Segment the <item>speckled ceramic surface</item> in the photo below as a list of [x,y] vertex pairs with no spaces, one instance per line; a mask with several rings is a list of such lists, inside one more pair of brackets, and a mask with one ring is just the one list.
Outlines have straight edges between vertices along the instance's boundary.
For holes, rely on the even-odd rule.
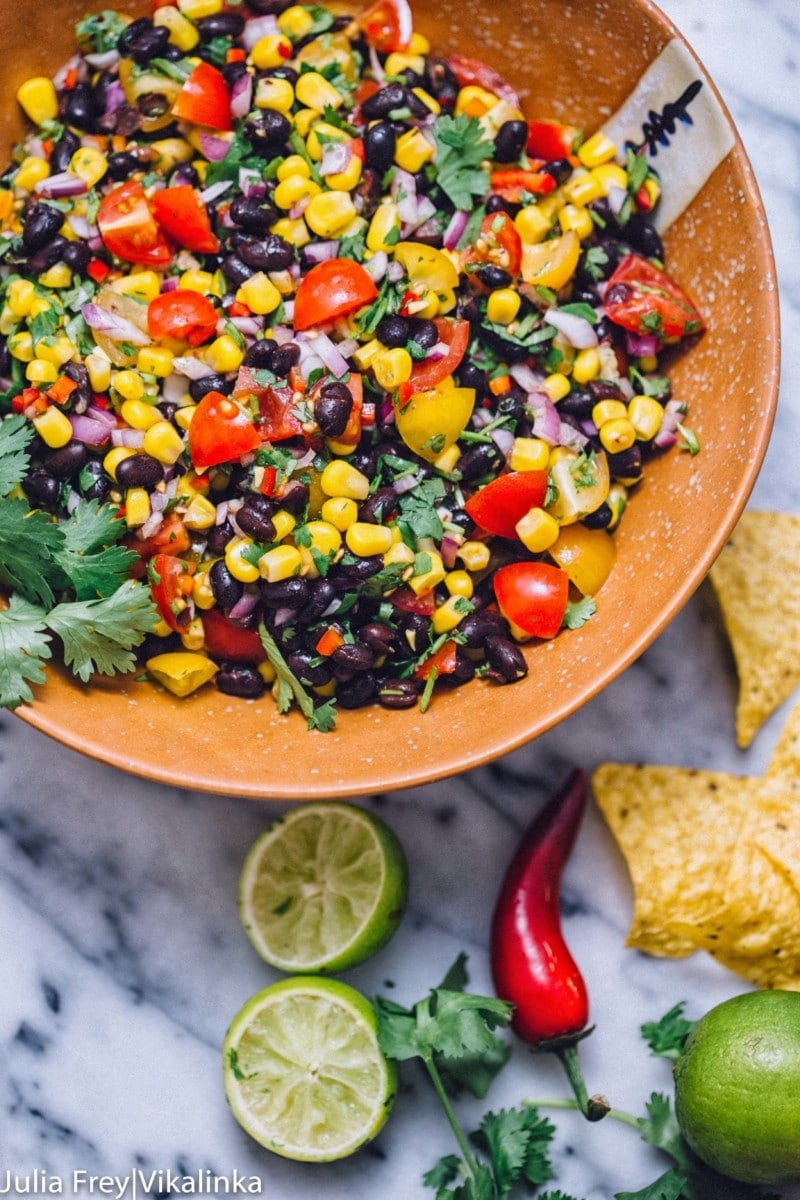
[[[526,649],[531,671],[523,682],[502,688],[479,682],[439,696],[423,717],[416,709],[394,714],[376,708],[340,713],[335,732],[308,734],[301,716],[279,717],[270,698],[245,703],[208,690],[180,702],[143,683],[103,683],[84,687],[52,670],[34,705],[18,711],[21,718],[74,749],[150,779],[193,789],[256,797],[289,799],[363,793],[428,782],[480,765],[535,738],[575,711],[630,665],[677,613],[704,578],[748,498],[766,450],[777,400],[779,353],[776,279],[765,215],[742,143],[734,132],[733,148],[665,237],[669,267],[708,318],[708,330],[693,350],[670,366],[674,394],[691,405],[691,423],[703,448],[698,456],[673,452],[649,468],[618,532],[618,565],[598,597],[598,615],[581,629]],[[569,117],[592,132],[620,106],[651,61],[678,32],[661,12],[643,0],[587,0],[578,7],[559,0],[539,0],[508,7],[465,0],[457,6],[414,4],[416,23],[435,45],[493,62],[519,89],[529,115]],[[1,132],[7,144],[15,134],[14,87],[30,73],[52,71],[69,54],[71,25],[87,9],[86,0],[68,0],[3,12],[5,120]],[[715,89],[698,63],[698,73],[712,95]]]

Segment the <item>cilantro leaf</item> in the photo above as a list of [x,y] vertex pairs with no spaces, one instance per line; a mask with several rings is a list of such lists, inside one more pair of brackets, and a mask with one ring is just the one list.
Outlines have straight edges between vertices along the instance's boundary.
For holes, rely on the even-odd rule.
[[78,506],[73,514],[61,526],[65,544],[55,557],[74,587],[77,601],[88,600],[112,595],[128,577],[130,565],[136,560],[136,554],[122,546],[113,544],[125,529],[125,525],[110,505],[102,505],[97,501],[89,501]]
[[580,600],[568,602],[561,626],[568,629],[576,629],[581,627],[597,613],[596,604],[592,596],[584,596]]
[[309,729],[316,729],[321,732],[329,732],[335,725],[335,708],[332,701],[315,707],[312,699],[296,676],[292,673],[273,638],[263,623],[259,627],[259,635],[269,662],[275,667],[277,687],[276,701],[279,713],[286,713],[291,707],[292,703],[296,703],[307,720]]
[[664,1094],[652,1093],[646,1107],[647,1117],[639,1119],[638,1123],[642,1140],[667,1154],[681,1170],[689,1170],[691,1166],[690,1152],[684,1141],[669,1099]]
[[0,612],[0,706],[13,709],[23,702],[32,702],[33,697],[28,683],[43,684],[46,678],[41,664],[52,656],[46,631],[46,615],[42,609],[18,595],[12,595],[7,609]]
[[684,1043],[694,1024],[682,1016],[686,1002],[679,1002],[656,1022],[648,1022],[642,1025],[640,1029],[642,1036],[649,1046],[653,1055],[674,1059],[678,1058]]
[[686,1177],[675,1169],[670,1169],[651,1184],[642,1189],[635,1192],[623,1192],[615,1193],[615,1200],[675,1200],[684,1195],[684,1187],[686,1183]]
[[94,14],[86,16],[75,24],[75,32],[79,46],[86,53],[105,53],[115,49],[120,36],[128,26],[128,20],[117,12],[110,10],[105,10]]
[[19,484],[26,474],[29,462],[27,448],[33,439],[35,430],[22,414],[16,414],[0,422],[0,497],[5,497]]
[[65,663],[83,682],[87,682],[93,673],[108,675],[130,671],[136,664],[131,650],[158,624],[159,614],[152,601],[149,588],[142,583],[128,579],[110,596],[95,600],[63,602],[55,606],[47,616],[47,625],[61,639]]
[[60,527],[43,511],[29,509],[25,500],[5,500],[0,506],[0,585],[20,594],[33,603],[39,603],[48,609],[54,602],[54,589],[63,586],[65,581],[56,557],[64,544],[64,536]]
[[400,515],[397,522],[403,532],[408,532],[415,540],[427,538],[440,540],[443,534],[443,526],[437,510],[438,503],[446,496],[446,486],[444,480],[438,477],[418,481],[414,489],[401,495],[399,499]]
[[534,1108],[513,1108],[495,1113],[490,1112],[486,1114],[478,1131],[472,1135],[472,1141],[489,1156],[492,1164],[498,1195],[504,1198],[519,1181],[524,1180],[533,1185],[542,1184],[553,1177],[553,1168],[548,1156],[548,1150],[556,1129],[546,1118],[542,1118]]
[[477,118],[461,114],[455,117],[445,114],[438,118],[431,129],[436,146],[436,182],[457,210],[468,210],[472,208],[473,197],[485,195],[489,185],[489,172],[482,164],[493,156],[493,144],[485,137],[483,129]]

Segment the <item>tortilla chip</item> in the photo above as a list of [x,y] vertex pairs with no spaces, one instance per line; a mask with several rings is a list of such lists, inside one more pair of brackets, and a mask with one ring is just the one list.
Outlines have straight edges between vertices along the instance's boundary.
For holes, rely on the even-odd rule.
[[736,665],[739,687],[736,711],[736,737],[739,747],[747,747],[769,715],[789,697],[800,683],[800,516],[785,513],[746,510],[710,571],[710,579],[716,593]]
[[765,774],[766,779],[777,776],[796,779],[800,779],[800,704],[796,704],[790,711],[774,750]]

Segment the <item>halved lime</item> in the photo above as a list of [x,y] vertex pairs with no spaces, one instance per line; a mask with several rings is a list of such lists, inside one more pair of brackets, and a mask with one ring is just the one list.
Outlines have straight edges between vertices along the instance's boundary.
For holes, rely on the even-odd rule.
[[328,1162],[348,1156],[376,1136],[389,1114],[396,1094],[396,1073],[393,1064],[385,1059],[378,1046],[376,1011],[359,991],[339,981],[310,976],[298,976],[275,983],[252,997],[233,1019],[223,1044],[223,1069],[226,1094],[234,1116],[247,1133],[265,1148],[284,1157],[305,1162]]
[[397,837],[383,822],[355,805],[321,802],[298,807],[274,823],[256,842],[245,860],[239,884],[239,912],[244,927],[257,952],[273,966],[288,973],[324,973],[344,970],[359,964],[385,944],[393,934],[405,908],[408,883],[406,858]]

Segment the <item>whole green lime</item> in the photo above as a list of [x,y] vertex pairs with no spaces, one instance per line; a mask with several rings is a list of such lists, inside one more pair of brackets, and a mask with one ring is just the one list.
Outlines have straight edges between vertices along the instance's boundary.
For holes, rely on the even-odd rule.
[[746,1183],[774,1186],[800,1181],[800,993],[776,990],[742,994],[716,1006],[695,1024],[675,1065],[676,1115],[685,1140],[702,1160],[727,1177]]

